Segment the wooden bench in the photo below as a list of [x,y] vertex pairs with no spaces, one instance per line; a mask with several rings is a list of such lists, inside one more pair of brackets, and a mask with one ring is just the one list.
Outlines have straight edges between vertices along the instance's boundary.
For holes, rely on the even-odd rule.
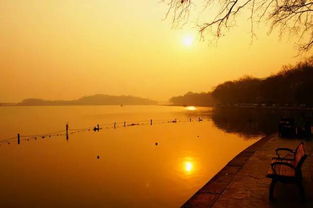
[[[272,200],[274,199],[273,194],[275,185],[278,181],[285,183],[294,183],[298,185],[301,195],[302,199],[305,199],[304,191],[302,183],[302,173],[301,168],[303,163],[307,156],[304,149],[304,144],[300,143],[294,151],[288,148],[278,148],[274,151],[276,151],[277,157],[272,158],[271,168],[269,170],[267,176],[272,179],[270,186],[269,195],[269,199]],[[281,154],[282,151],[289,153],[282,156]]]

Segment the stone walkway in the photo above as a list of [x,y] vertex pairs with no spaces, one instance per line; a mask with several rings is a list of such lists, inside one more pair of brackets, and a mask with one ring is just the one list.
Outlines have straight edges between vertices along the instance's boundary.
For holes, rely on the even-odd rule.
[[308,157],[304,163],[302,169],[304,179],[303,180],[307,201],[301,203],[298,187],[294,184],[284,184],[276,183],[274,195],[276,199],[273,203],[268,200],[268,192],[271,179],[265,177],[270,166],[271,158],[275,156],[274,150],[278,147],[286,147],[294,149],[303,140],[295,139],[282,139],[275,135],[263,139],[242,152],[231,161],[213,178],[183,205],[184,208],[193,207],[200,208],[204,207],[223,208],[238,208],[242,207],[253,208],[259,208],[268,207],[272,208],[281,207],[313,207],[313,141],[304,141],[305,145],[305,150]]

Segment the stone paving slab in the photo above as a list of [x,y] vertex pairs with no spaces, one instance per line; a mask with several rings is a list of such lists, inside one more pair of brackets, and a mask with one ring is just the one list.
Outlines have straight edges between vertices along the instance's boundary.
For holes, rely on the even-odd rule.
[[243,207],[254,208],[271,207],[313,207],[313,141],[304,141],[306,153],[308,157],[304,163],[302,169],[304,179],[303,182],[307,198],[307,202],[301,202],[297,186],[293,184],[283,184],[277,183],[274,194],[276,199],[273,203],[268,200],[268,192],[271,179],[265,177],[270,166],[271,158],[275,156],[274,150],[278,147],[287,147],[293,149],[303,140],[295,139],[283,139],[275,135],[262,139],[239,154],[194,195],[181,207],[185,208],[194,207],[200,208],[204,207],[223,208],[228,207],[232,208]]

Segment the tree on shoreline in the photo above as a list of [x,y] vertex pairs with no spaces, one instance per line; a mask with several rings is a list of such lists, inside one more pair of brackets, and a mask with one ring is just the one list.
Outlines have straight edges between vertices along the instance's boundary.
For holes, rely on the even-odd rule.
[[[199,25],[199,31],[202,35],[206,32],[211,32],[214,36],[218,38],[224,35],[229,28],[233,25],[239,14],[247,12],[248,11],[252,38],[255,34],[253,28],[255,23],[264,22],[268,22],[271,24],[270,31],[271,31],[277,28],[281,37],[291,34],[295,34],[298,38],[299,51],[309,51],[313,46],[313,0],[200,0],[162,0],[168,4],[168,10],[165,16],[172,18],[172,22],[175,24],[182,24],[188,21],[189,16],[195,9],[195,5],[201,5],[200,8],[207,9],[210,13],[205,21]],[[210,14],[215,12],[214,16]]]
[[238,80],[225,82],[219,85],[213,90],[212,95],[220,104],[238,104],[242,103],[251,104],[295,104],[299,105],[303,104],[313,106],[313,98],[311,94],[313,90],[313,58],[312,58],[293,67],[286,67],[281,72],[263,79],[247,77]]
[[170,100],[170,102],[174,105],[189,106],[187,105],[205,106],[211,106],[214,104],[214,100],[210,92],[204,93],[206,92],[201,93],[197,93],[189,92],[185,94],[186,95],[172,97]]

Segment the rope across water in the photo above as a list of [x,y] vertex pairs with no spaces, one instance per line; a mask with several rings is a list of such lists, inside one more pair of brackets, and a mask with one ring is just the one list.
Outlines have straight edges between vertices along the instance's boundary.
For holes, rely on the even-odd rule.
[[16,143],[20,144],[21,141],[27,141],[41,139],[64,136],[68,139],[68,135],[71,134],[80,133],[78,132],[94,131],[96,132],[101,131],[105,129],[112,129],[132,127],[137,126],[154,125],[167,124],[171,124],[191,122],[198,122],[209,121],[199,117],[195,119],[190,118],[185,120],[177,119],[157,120],[149,119],[151,120],[131,121],[133,122],[128,121],[124,121],[105,123],[101,123],[94,125],[96,126],[91,126],[83,128],[69,128],[67,123],[67,127],[66,129],[48,133],[39,134],[23,135],[17,134],[18,136],[9,137],[9,138],[0,139],[0,145],[5,144],[9,144]]

